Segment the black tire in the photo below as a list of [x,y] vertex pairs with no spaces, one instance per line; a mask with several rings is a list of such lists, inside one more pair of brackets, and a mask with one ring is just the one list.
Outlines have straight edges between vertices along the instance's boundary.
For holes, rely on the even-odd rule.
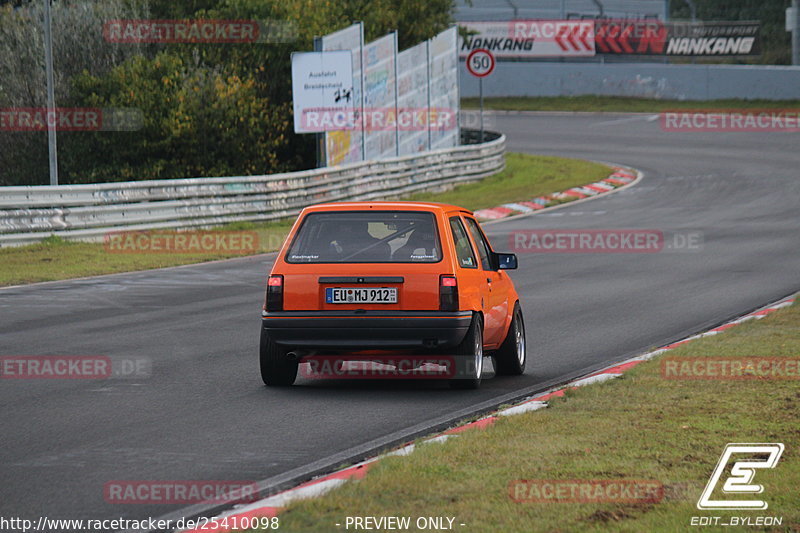
[[496,375],[521,375],[524,373],[527,360],[524,321],[522,313],[518,301],[514,306],[511,323],[506,338],[494,355]]
[[483,351],[483,332],[481,316],[476,314],[469,329],[461,343],[455,348],[457,378],[449,381],[451,387],[457,389],[476,389],[480,386],[484,352]]
[[288,350],[281,347],[272,341],[262,328],[260,346],[260,368],[262,379],[265,385],[270,386],[289,386],[293,384],[296,379],[298,370],[298,360],[287,357]]

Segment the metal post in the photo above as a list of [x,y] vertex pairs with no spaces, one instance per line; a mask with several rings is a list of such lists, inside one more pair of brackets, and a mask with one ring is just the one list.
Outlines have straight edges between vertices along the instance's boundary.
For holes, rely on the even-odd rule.
[[360,31],[359,59],[360,69],[360,91],[361,95],[360,102],[361,128],[361,160],[366,161],[366,126],[364,114],[365,100],[365,96],[364,92],[365,88],[365,73],[364,50],[364,25],[362,21],[359,21]]
[[[314,134],[315,135],[317,168],[321,168],[327,166],[326,141],[326,132],[319,132]],[[322,37],[315,36],[313,42],[314,51],[320,52],[323,51],[323,44]]]
[[483,110],[484,112],[483,93],[483,79],[482,76],[479,80],[479,89],[480,111],[480,143],[484,143],[484,115]]
[[691,23],[692,22],[696,22],[697,18],[697,13],[696,6],[693,0],[685,0],[685,2],[688,6],[690,10]]
[[398,34],[397,30],[393,30],[394,40],[393,61],[394,65],[394,96],[395,104],[394,108],[395,118],[395,134],[396,156],[400,155],[399,117],[399,107],[398,102],[399,98],[398,91],[399,86],[398,81]]
[[795,19],[792,25],[793,29],[792,34],[792,64],[796,66],[800,64],[800,2],[797,0],[793,0],[792,3],[794,10]]
[[461,109],[460,104],[461,100],[460,81],[460,75],[458,43],[458,39],[456,35],[456,45],[454,51],[454,59],[456,67],[456,75],[455,73],[457,95],[455,100],[457,107],[457,115],[458,119],[457,123],[456,144],[461,145]]
[[[697,20],[697,13],[696,6],[693,0],[685,0],[685,2],[688,6],[690,10],[691,23],[692,23],[693,27]],[[697,58],[692,56],[691,61],[692,65],[697,63]]]
[[46,114],[47,118],[49,165],[49,171],[50,185],[58,185],[57,139],[56,132],[56,128],[58,121],[56,115],[54,88],[52,42],[50,0],[44,0],[44,33],[46,80],[47,106]]
[[431,114],[431,81],[432,65],[430,47],[431,38],[426,41],[426,64],[427,86],[427,106],[426,127],[428,135],[427,151],[432,149],[432,136],[430,116]]

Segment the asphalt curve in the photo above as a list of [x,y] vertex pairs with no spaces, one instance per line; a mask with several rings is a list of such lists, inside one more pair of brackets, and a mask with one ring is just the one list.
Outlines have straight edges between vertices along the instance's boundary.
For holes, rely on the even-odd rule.
[[153,363],[150,378],[105,380],[0,380],[0,516],[31,518],[142,518],[180,511],[180,504],[107,504],[103,486],[114,480],[262,480],[326,464],[326,458],[347,456],[353,448],[403,438],[479,405],[620,359],[729,318],[800,289],[800,137],[795,133],[666,133],[652,117],[623,115],[518,115],[496,116],[497,129],[507,134],[509,151],[551,154],[622,163],[641,169],[646,175],[638,185],[612,195],[540,215],[509,220],[486,226],[498,249],[508,249],[510,232],[522,229],[647,229],[702,236],[702,249],[644,254],[520,254],[520,268],[512,275],[522,296],[527,325],[530,365],[526,376],[489,379],[479,391],[456,391],[433,383],[306,383],[287,389],[265,389],[258,374],[257,351],[260,307],[270,255],[209,264],[0,290],[0,355],[105,355],[116,358],[145,358]]

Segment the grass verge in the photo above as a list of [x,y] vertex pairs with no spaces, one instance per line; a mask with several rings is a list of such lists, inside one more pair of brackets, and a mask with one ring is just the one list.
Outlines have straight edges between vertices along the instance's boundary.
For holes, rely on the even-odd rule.
[[[743,100],[735,99],[704,101],[659,100],[642,98],[602,96],[577,96],[575,97],[530,97],[484,98],[484,109],[519,111],[556,111],[579,112],[642,112],[646,113],[677,110],[720,110],[743,109],[800,109],[800,101],[794,100],[779,101],[765,100]],[[465,98],[461,101],[463,109],[479,109],[479,98]]]
[[608,176],[610,167],[591,162],[547,156],[538,156],[516,153],[509,153],[506,158],[506,167],[504,171],[496,175],[478,182],[459,186],[449,191],[433,194],[426,193],[414,195],[407,199],[442,202],[465,207],[474,210],[497,206],[506,203],[525,200],[597,181]]
[[[362,480],[349,483],[317,499],[293,503],[280,516],[281,529],[294,532],[337,531],[347,516],[409,516],[412,523],[420,516],[455,517],[456,530],[474,532],[590,531],[627,532],[689,530],[692,516],[721,516],[721,524],[733,517],[781,516],[782,526],[745,528],[754,531],[800,531],[800,427],[798,421],[800,390],[797,380],[681,381],[663,378],[659,359],[636,366],[619,379],[571,391],[544,410],[501,419],[488,429],[468,431],[443,443],[422,445],[408,457],[392,457],[379,461]],[[763,494],[735,496],[731,499],[765,499],[770,507],[764,511],[698,511],[697,501],[727,443],[785,443],[785,453],[774,470],[756,470],[754,482],[764,486]],[[668,353],[668,357],[693,358],[760,356],[782,358],[800,355],[800,306],[795,305],[759,321],[750,321],[716,336],[694,341]],[[664,486],[666,496],[658,503],[515,503],[509,496],[509,482],[520,480],[656,480]],[[732,531],[744,528],[707,527],[702,531]]]
[[[205,253],[185,254],[163,253],[111,253],[100,243],[69,242],[52,236],[43,242],[27,246],[0,249],[0,286],[64,279],[103,274],[141,270],[196,263],[243,255],[234,253]],[[506,170],[476,183],[463,185],[442,193],[416,194],[410,199],[451,203],[473,209],[488,207],[550,193],[602,179],[608,175],[608,167],[586,161],[512,153],[506,155]],[[294,220],[269,223],[233,223],[218,228],[225,231],[253,231],[258,234],[256,254],[279,249]]]

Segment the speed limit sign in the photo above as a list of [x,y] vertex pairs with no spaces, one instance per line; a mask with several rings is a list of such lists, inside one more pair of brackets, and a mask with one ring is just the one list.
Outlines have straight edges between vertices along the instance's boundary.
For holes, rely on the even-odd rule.
[[483,48],[479,48],[471,51],[467,57],[466,64],[468,70],[474,77],[482,78],[491,74],[494,70],[496,61],[493,55],[489,50]]

